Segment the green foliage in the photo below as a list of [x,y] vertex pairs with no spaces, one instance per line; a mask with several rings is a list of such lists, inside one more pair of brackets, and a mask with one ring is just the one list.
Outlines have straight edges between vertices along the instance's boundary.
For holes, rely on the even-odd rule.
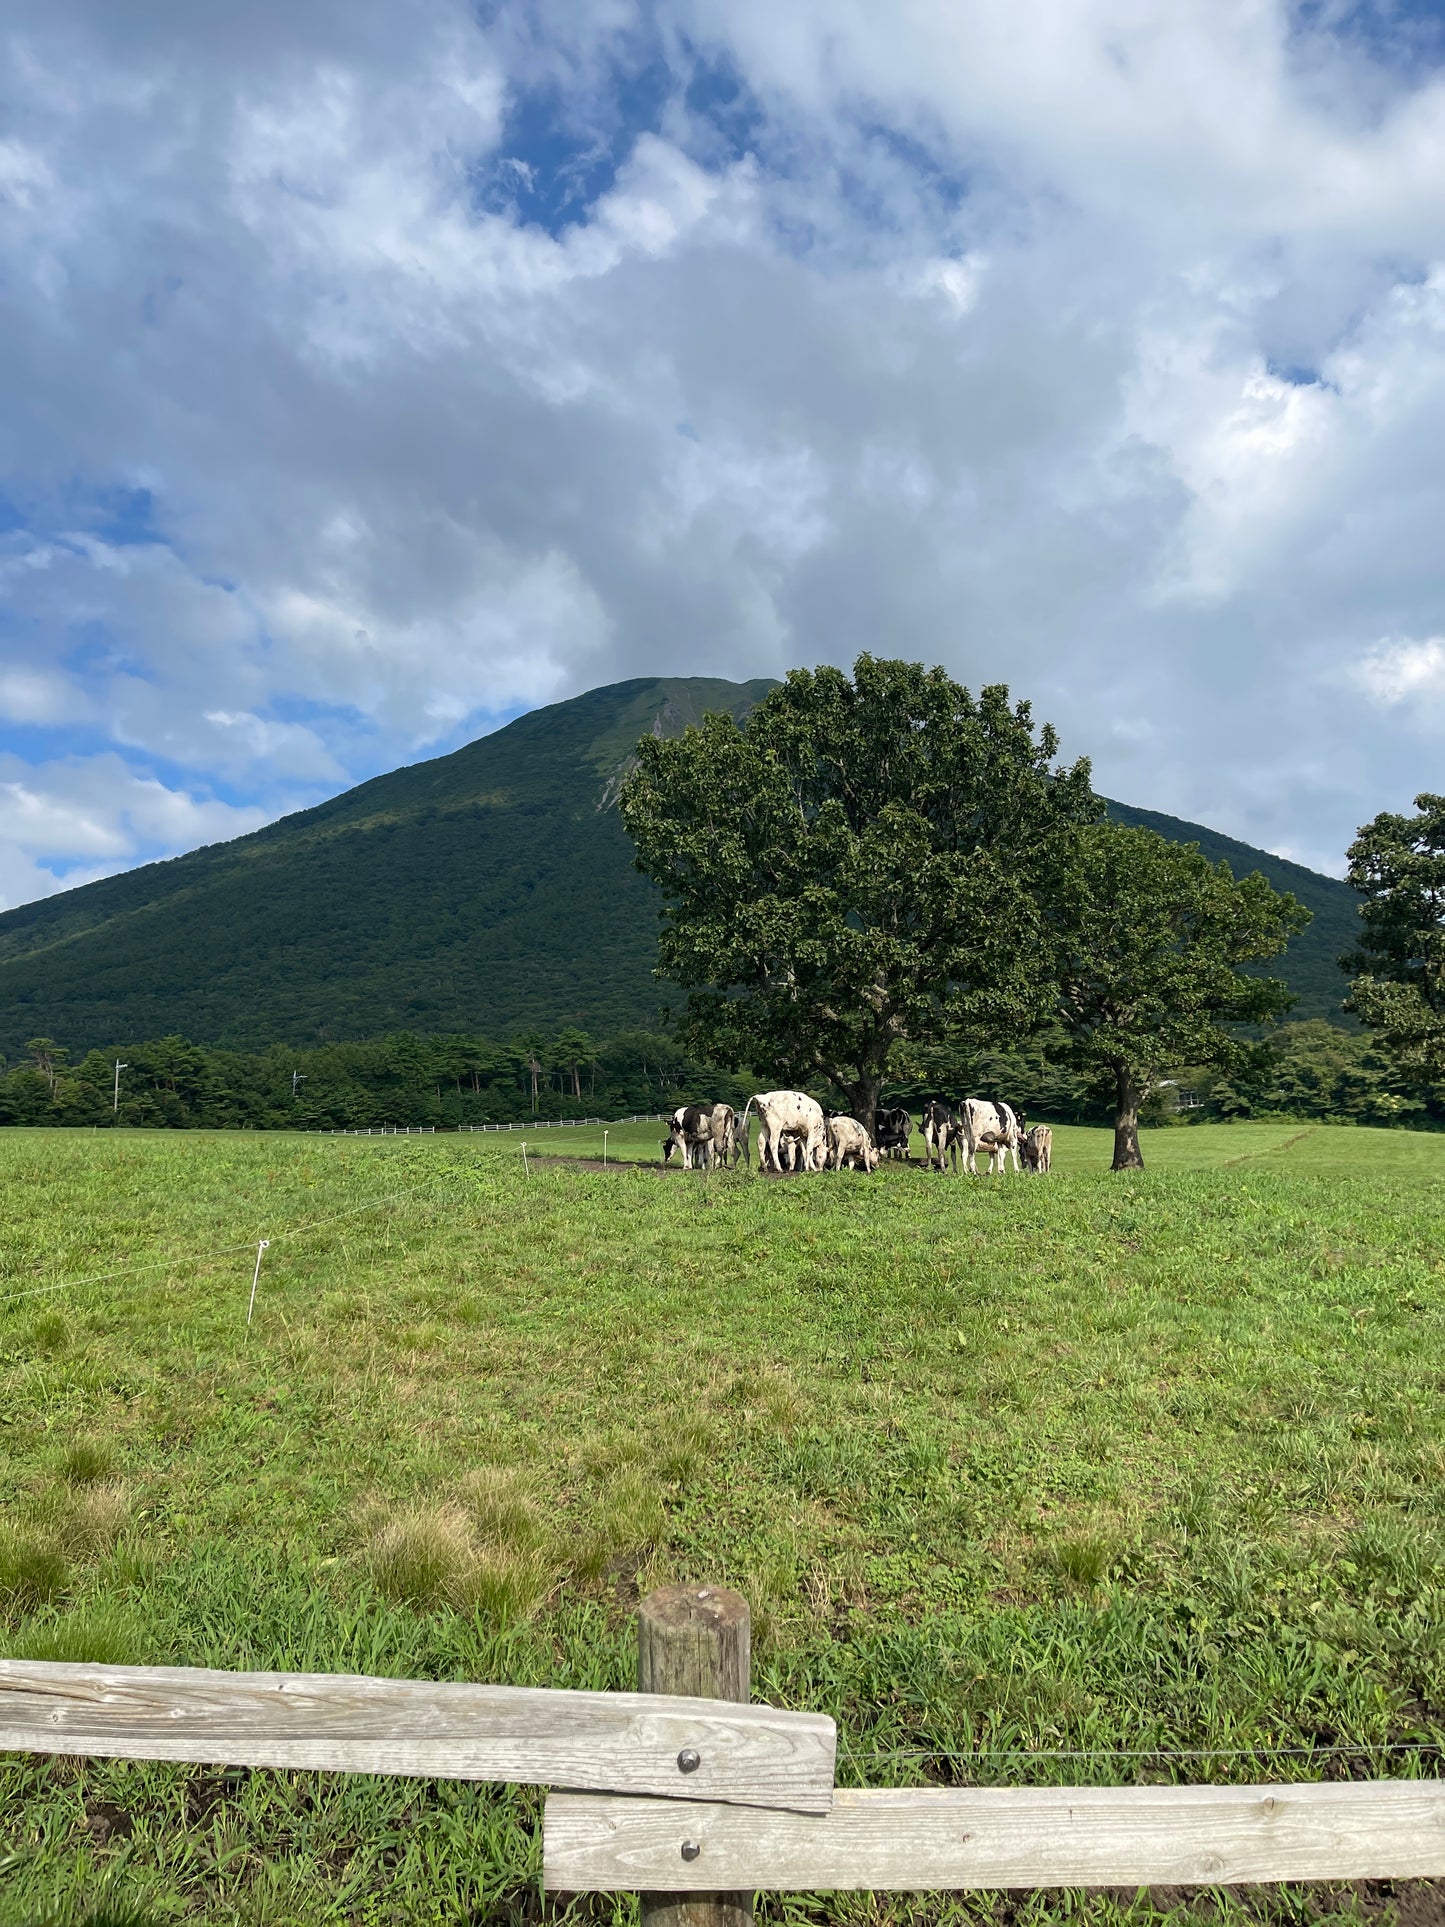
[[719,715],[673,740],[644,739],[622,796],[623,819],[665,903],[660,971],[689,991],[684,1033],[723,1061],[762,1064],[780,1081],[831,1080],[861,1116],[871,1116],[891,1054],[963,1030],[1004,1041],[1038,1022],[1048,997],[1041,971],[1042,903],[1059,885],[1074,829],[1101,814],[1085,762],[1056,768],[1057,736],[998,685],[974,698],[942,670],[863,655],[850,680],[836,668],[793,672],[752,711],[745,726]]
[[1426,793],[1415,798],[1417,814],[1411,818],[1385,811],[1363,827],[1349,851],[1349,880],[1364,898],[1361,913],[1363,935],[1345,965],[1359,973],[1351,985],[1350,1004],[1401,1060],[1437,1081],[1445,1080],[1445,796]]
[[1240,966],[1277,954],[1310,916],[1291,896],[1278,894],[1257,874],[1236,881],[1226,863],[1212,865],[1197,849],[1170,843],[1153,831],[1108,823],[1086,828],[1076,839],[1076,856],[1050,908],[1059,983],[1059,1017],[1078,1060],[1112,1073],[1115,1084],[1115,1169],[1139,1168],[1138,1111],[1152,1079],[1177,1064],[1237,1062],[1245,1047],[1224,1026],[1259,1022],[1282,1013],[1291,999],[1284,982],[1243,975]]
[[1339,961],[1360,939],[1360,898],[1347,882],[1323,875],[1208,828],[1157,812],[1111,801],[1106,805],[1109,820],[1156,831],[1172,843],[1195,844],[1211,863],[1227,862],[1235,878],[1258,872],[1276,891],[1291,894],[1313,914],[1311,925],[1293,937],[1279,965],[1244,965],[1246,972],[1262,971],[1285,978],[1295,999],[1293,1014],[1301,1020],[1323,1018],[1344,1029],[1359,1028],[1344,1009],[1347,984]]
[[177,1037],[126,1045],[118,1052],[125,1062],[119,1110],[113,1110],[113,1051],[91,1052],[72,1070],[58,1072],[53,1086],[26,1067],[0,1076],[0,1123],[94,1127],[297,1129],[351,1129],[393,1124],[440,1127],[656,1110],[699,1095],[743,1102],[745,1080],[700,1061],[669,1036],[633,1029],[596,1044],[574,1028],[551,1040],[540,1031],[507,1043],[469,1035],[420,1037],[407,1032],[376,1040],[295,1050],[274,1046],[261,1054],[215,1049]]
[[1281,1116],[1315,1120],[1330,1119],[1369,1125],[1411,1125],[1424,1128],[1445,1128],[1445,1087],[1422,1078],[1417,1070],[1400,1062],[1376,1036],[1347,1032],[1321,1019],[1285,1025],[1243,1051],[1239,1060],[1226,1070],[1197,1067],[1180,1073],[1176,1085],[1195,1120]]

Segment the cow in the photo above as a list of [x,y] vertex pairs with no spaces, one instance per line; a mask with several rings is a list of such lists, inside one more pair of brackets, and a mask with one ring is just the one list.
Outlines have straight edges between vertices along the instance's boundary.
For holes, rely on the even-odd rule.
[[793,1145],[801,1149],[803,1170],[821,1170],[828,1154],[823,1107],[804,1093],[783,1090],[757,1094],[750,1098],[739,1121],[739,1133],[749,1165],[751,1161],[748,1134],[749,1114],[756,1109],[759,1120],[759,1165],[780,1170],[792,1168]]
[[735,1165],[741,1153],[737,1135],[737,1114],[730,1105],[718,1101],[711,1108],[711,1159],[725,1169]]
[[880,1154],[906,1160],[913,1130],[911,1114],[905,1106],[876,1110],[874,1114],[873,1138]]
[[712,1122],[715,1106],[678,1106],[671,1115],[669,1136],[664,1142],[664,1163],[668,1162],[674,1149],[681,1149],[684,1170],[692,1170],[695,1157],[705,1167],[711,1164],[714,1143]]
[[828,1118],[826,1125],[828,1149],[828,1163],[832,1169],[841,1169],[845,1164],[871,1172],[876,1171],[880,1156],[864,1127],[853,1117],[840,1115]]
[[977,1175],[976,1153],[980,1148],[988,1151],[990,1175],[1006,1171],[1009,1156],[1013,1155],[1015,1172],[1019,1170],[1019,1146],[1021,1139],[1019,1116],[1007,1103],[996,1104],[973,1098],[965,1100],[961,1108],[960,1133],[965,1149],[964,1166],[972,1174]]
[[1020,1148],[1026,1167],[1036,1175],[1047,1175],[1051,1168],[1051,1155],[1052,1135],[1050,1127],[1041,1124],[1031,1127],[1022,1138]]
[[936,1156],[938,1172],[943,1173],[945,1155],[951,1152],[954,1174],[958,1172],[959,1121],[948,1103],[941,1099],[934,1098],[927,1101],[923,1110],[921,1128],[926,1147],[925,1164],[931,1166]]

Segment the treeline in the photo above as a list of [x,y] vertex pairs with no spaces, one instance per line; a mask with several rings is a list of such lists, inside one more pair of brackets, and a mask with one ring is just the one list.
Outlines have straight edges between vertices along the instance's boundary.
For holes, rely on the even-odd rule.
[[[1142,1122],[1153,1125],[1215,1122],[1272,1117],[1430,1130],[1445,1129],[1445,1086],[1407,1066],[1376,1036],[1315,1019],[1281,1025],[1261,1039],[1244,1044],[1239,1064],[1229,1068],[1180,1066],[1156,1080],[1142,1108]],[[1019,1050],[964,1053],[936,1065],[938,1074],[899,1088],[898,1097],[914,1103],[936,1089],[946,1094],[1000,1096],[1026,1109],[1031,1119],[1054,1122],[1108,1123],[1114,1114],[1106,1080],[1082,1074],[1067,1063],[1063,1040],[1044,1036]]]
[[[72,1062],[64,1046],[44,1037],[32,1040],[21,1062],[0,1069],[0,1124],[99,1127],[342,1129],[386,1125],[461,1125],[661,1110],[700,1090],[743,1102],[747,1084],[692,1061],[669,1037],[634,1029],[600,1041],[568,1028],[549,1038],[537,1033],[504,1042],[468,1035],[420,1036],[403,1032],[371,1041],[299,1049],[278,1045],[256,1053],[195,1044],[178,1035],[89,1053]],[[121,1062],[118,1104],[115,1063]]]
[[[426,1037],[401,1033],[368,1042],[244,1052],[198,1045],[177,1036],[88,1054],[75,1061],[53,1040],[34,1039],[21,1062],[0,1070],[0,1124],[33,1126],[294,1129],[349,1129],[387,1125],[456,1126],[656,1111],[699,1097],[722,1098],[740,1107],[750,1091],[777,1081],[765,1073],[725,1072],[693,1058],[668,1035],[633,1029],[599,1042],[575,1029],[548,1038],[538,1033],[503,1042],[465,1035]],[[1145,1122],[1167,1124],[1277,1116],[1430,1129],[1445,1128],[1445,1090],[1405,1070],[1375,1039],[1317,1020],[1285,1025],[1248,1048],[1241,1064],[1226,1071],[1183,1067],[1155,1085],[1144,1106]],[[888,1088],[887,1099],[917,1106],[927,1094],[1001,1096],[1041,1121],[1107,1124],[1113,1115],[1110,1089],[1067,1064],[1061,1041],[1045,1035],[1016,1050],[944,1054]],[[841,1093],[817,1093],[841,1107]],[[116,1103],[115,1061],[123,1063]]]

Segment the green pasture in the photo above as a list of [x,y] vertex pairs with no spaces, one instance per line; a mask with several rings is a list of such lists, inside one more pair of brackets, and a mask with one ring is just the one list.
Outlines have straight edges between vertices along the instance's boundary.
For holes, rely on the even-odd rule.
[[[1281,1123],[1149,1132],[1145,1174],[1110,1176],[1108,1132],[1058,1128],[1052,1179],[943,1179],[906,1166],[792,1179],[654,1172],[661,1125],[609,1130],[607,1171],[554,1158],[601,1158],[601,1130],[374,1140],[249,1134],[0,1133],[0,1630],[10,1655],[620,1686],[631,1679],[630,1616],[639,1591],[678,1577],[737,1584],[755,1605],[757,1695],[838,1718],[844,1778],[859,1783],[1281,1778],[1436,1771],[1445,1737],[1445,1184],[1445,1138]],[[493,1923],[561,1913],[537,1895],[539,1797],[492,1787],[11,1757],[0,1765],[0,1922]],[[825,1897],[767,1901],[769,1917],[857,1922],[1352,1916],[1439,1899],[1322,1891],[1264,1895]],[[244,1323],[257,1239],[270,1238],[250,1333]],[[577,1920],[627,1918],[632,1902],[575,1903]]]
[[[1445,1134],[1378,1130],[1281,1119],[1224,1125],[1174,1126],[1143,1132],[1141,1139],[1147,1167],[1164,1171],[1230,1168],[1246,1164],[1299,1172],[1367,1175],[1382,1167],[1393,1175],[1445,1178]],[[602,1127],[570,1126],[485,1134],[487,1147],[521,1162],[524,1142],[528,1157],[607,1159],[622,1162],[658,1163],[666,1127],[659,1123],[608,1126],[605,1146]],[[1113,1130],[1096,1127],[1053,1125],[1054,1175],[1083,1175],[1107,1170],[1112,1157]],[[920,1161],[924,1150],[922,1137],[915,1132],[910,1153]],[[749,1125],[754,1157],[756,1153],[757,1125]]]

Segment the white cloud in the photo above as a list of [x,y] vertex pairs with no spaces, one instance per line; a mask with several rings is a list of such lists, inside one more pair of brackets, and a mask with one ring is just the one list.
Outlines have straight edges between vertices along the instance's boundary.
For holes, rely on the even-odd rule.
[[[1094,756],[1105,788],[1332,866],[1360,819],[1431,784],[1445,725],[1427,652],[1444,624],[1445,88],[1436,74],[1387,67],[1275,0],[1023,0],[1004,10],[913,0],[883,10],[852,0],[671,0],[654,16],[612,2],[503,4],[483,27],[462,0],[247,0],[229,9],[117,10],[99,0],[19,0],[0,60],[10,121],[1,150],[0,486],[32,533],[0,537],[0,714],[24,729],[84,729],[75,751],[102,786],[31,851],[111,862],[140,850],[133,768],[162,767],[171,796],[219,784],[263,812],[477,732],[495,715],[622,676],[678,670],[751,676],[870,647],[944,661],[969,680],[1010,679]],[[181,807],[160,841],[210,833]],[[708,119],[710,84],[738,100]]]
[[1445,696],[1445,638],[1433,637],[1417,641],[1399,640],[1380,642],[1358,666],[1354,674],[1358,682],[1377,703],[1392,706],[1424,698]]
[[0,908],[7,908],[129,867],[135,863],[232,837],[258,827],[274,812],[232,805],[167,786],[150,773],[134,769],[112,752],[87,758],[65,758],[32,765],[11,754],[0,754]]

